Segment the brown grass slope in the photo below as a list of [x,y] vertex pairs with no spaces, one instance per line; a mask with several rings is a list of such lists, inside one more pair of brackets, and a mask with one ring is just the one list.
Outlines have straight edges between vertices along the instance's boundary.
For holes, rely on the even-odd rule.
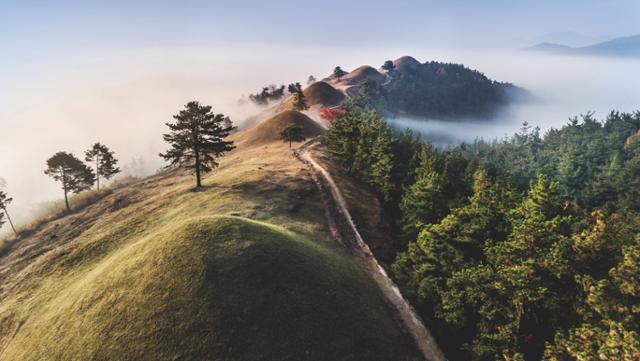
[[280,141],[280,132],[289,125],[294,124],[303,128],[303,135],[308,139],[318,136],[324,132],[323,128],[316,122],[304,114],[300,112],[292,110],[285,110],[268,119],[261,122],[254,127],[246,130],[236,136],[236,140],[239,146],[251,146],[262,145],[268,143]]
[[325,82],[321,81],[317,81],[305,88],[303,92],[307,100],[309,105],[314,105],[319,104],[325,106],[334,106],[339,104],[345,99],[345,95],[331,85]]
[[307,117],[297,112],[286,112],[233,135],[239,147],[221,160],[220,167],[203,179],[204,190],[193,193],[193,174],[183,170],[166,171],[142,181],[115,189],[96,202],[42,226],[31,235],[14,244],[0,257],[0,360],[302,360],[407,360],[415,351],[402,334],[373,282],[334,244],[325,221],[322,201],[309,173],[295,160],[287,144],[274,139],[290,120],[302,124],[308,137],[321,133],[321,129]]
[[372,80],[376,82],[381,82],[385,80],[385,76],[377,70],[372,67],[367,65],[363,65],[355,69],[349,73],[345,75],[340,79],[340,83],[352,85],[359,85],[363,84],[366,80]]
[[[325,106],[334,106],[338,105],[346,98],[345,94],[335,88],[329,83],[322,81],[317,81],[306,87],[303,91],[307,101],[307,105],[312,106],[316,105]],[[291,96],[282,102],[278,108],[281,111],[293,109],[293,97]]]
[[395,65],[396,69],[401,71],[406,69],[415,68],[421,65],[419,61],[418,61],[414,58],[410,56],[403,56],[393,61],[394,65]]

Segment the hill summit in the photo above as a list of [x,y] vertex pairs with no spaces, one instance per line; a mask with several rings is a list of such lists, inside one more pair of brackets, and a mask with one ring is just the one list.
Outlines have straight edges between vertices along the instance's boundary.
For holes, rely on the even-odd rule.
[[461,117],[475,117],[482,118],[491,116],[510,103],[527,99],[529,96],[528,92],[509,83],[498,82],[490,79],[482,73],[459,64],[445,63],[433,61],[422,63],[410,56],[402,56],[392,62],[395,68],[391,70],[377,70],[365,64],[338,78],[332,75],[324,79],[351,97],[361,97],[380,111],[392,116],[407,116],[450,119]]
[[378,285],[353,257],[337,245],[327,224],[323,200],[309,172],[278,135],[289,124],[301,126],[307,139],[323,133],[321,125],[298,111],[283,111],[231,136],[238,147],[220,160],[219,168],[203,177],[203,189],[192,191],[192,174],[184,169],[165,170],[152,177],[110,189],[98,200],[39,226],[14,243],[0,245],[0,358],[8,360],[234,360],[238,361],[271,360],[411,360],[417,353],[415,345],[404,333]]
[[385,313],[385,306],[379,300],[378,290],[368,282],[365,275],[333,253],[311,242],[299,238],[282,228],[237,217],[205,217],[172,224],[128,246],[114,250],[110,256],[96,260],[96,264],[78,275],[63,273],[56,278],[65,291],[51,298],[39,292],[41,305],[30,310],[28,319],[18,327],[2,328],[15,333],[3,351],[3,358],[19,360],[66,359],[161,360],[284,360],[288,359],[339,360],[350,354],[359,353],[359,359],[388,360],[399,336],[391,319],[381,321],[369,317],[370,313]]

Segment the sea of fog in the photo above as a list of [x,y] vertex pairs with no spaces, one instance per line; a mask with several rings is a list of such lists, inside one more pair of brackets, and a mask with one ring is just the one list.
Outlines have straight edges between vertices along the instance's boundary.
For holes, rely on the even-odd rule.
[[567,123],[569,118],[594,111],[595,116],[602,119],[612,110],[632,112],[640,109],[640,59],[560,56],[521,51],[520,52],[462,53],[441,54],[439,59],[447,59],[453,62],[460,62],[472,68],[480,70],[493,79],[511,82],[530,91],[536,99],[507,107],[496,116],[489,119],[459,119],[455,122],[436,119],[406,118],[388,119],[396,129],[410,128],[418,132],[425,138],[440,146],[462,142],[469,142],[479,138],[490,140],[510,135],[519,130],[524,122],[540,127],[543,132],[553,127],[557,128]]
[[540,101],[510,107],[497,119],[444,121],[421,119],[395,119],[390,122],[400,128],[411,127],[440,145],[482,138],[488,139],[499,138],[517,131],[525,121],[544,130],[564,125],[570,117],[591,111],[603,118],[610,110],[633,111],[640,108],[640,60],[634,59],[554,56],[520,51],[468,52],[426,49],[372,49],[258,45],[244,46],[230,45],[212,49],[187,48],[95,49],[42,60],[36,57],[16,63],[13,68],[0,71],[0,149],[0,177],[6,179],[7,189],[14,198],[11,210],[17,223],[26,222],[40,203],[62,198],[61,186],[43,174],[46,159],[57,151],[64,150],[79,156],[93,142],[100,141],[114,149],[126,174],[141,176],[151,174],[164,165],[157,154],[165,149],[161,135],[165,130],[165,124],[187,101],[197,100],[214,106],[215,111],[230,115],[237,124],[260,110],[239,99],[267,84],[303,81],[312,74],[318,78],[325,77],[337,64],[348,70],[362,64],[380,65],[384,60],[410,54],[422,62],[432,60],[462,63],[500,81],[508,81],[530,90]]

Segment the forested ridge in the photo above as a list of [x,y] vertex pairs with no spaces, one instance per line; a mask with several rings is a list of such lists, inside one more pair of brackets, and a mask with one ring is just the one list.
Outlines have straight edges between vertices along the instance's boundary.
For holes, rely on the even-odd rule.
[[[431,61],[421,63],[411,57],[411,64],[397,67],[389,60],[382,66],[384,77],[370,67],[372,73],[380,77],[372,75],[357,87],[356,97],[359,93],[373,103],[379,112],[393,116],[404,115],[444,119],[455,119],[463,117],[480,118],[490,117],[498,113],[502,108],[516,101],[530,100],[531,96],[527,91],[512,84],[493,80],[479,71],[468,68],[460,64]],[[358,73],[361,68],[355,69],[354,73]],[[334,70],[334,77],[338,76]]]
[[404,113],[418,116],[447,118],[464,116],[481,117],[495,114],[499,107],[506,105],[517,97],[527,95],[524,90],[513,85],[492,80],[479,71],[470,69],[460,64],[446,63],[431,61],[415,67],[409,67],[395,75],[392,71],[391,81],[384,86],[387,104],[390,111],[396,113]]
[[395,226],[394,255],[389,261],[393,276],[433,331],[451,360],[638,360],[640,356],[640,142],[627,140],[640,129],[640,113],[611,113],[599,121],[591,113],[571,119],[564,127],[543,133],[525,124],[521,131],[508,138],[492,141],[482,141],[437,149],[410,131],[396,133],[363,97],[356,97],[345,104],[346,114],[335,118],[324,139],[333,159],[352,175],[363,180],[384,202],[388,220]]

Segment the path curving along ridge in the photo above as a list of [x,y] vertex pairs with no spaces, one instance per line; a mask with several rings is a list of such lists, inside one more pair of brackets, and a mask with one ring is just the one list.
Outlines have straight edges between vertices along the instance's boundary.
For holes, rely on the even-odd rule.
[[398,288],[378,262],[359,233],[348,210],[347,205],[339,189],[328,171],[315,161],[310,151],[321,143],[317,137],[300,146],[294,153],[295,157],[309,169],[314,180],[320,191],[325,208],[325,212],[331,233],[336,240],[348,249],[364,263],[365,269],[378,285],[387,301],[396,313],[405,331],[411,335],[426,361],[447,361],[431,333],[424,324],[413,308],[402,295]]

